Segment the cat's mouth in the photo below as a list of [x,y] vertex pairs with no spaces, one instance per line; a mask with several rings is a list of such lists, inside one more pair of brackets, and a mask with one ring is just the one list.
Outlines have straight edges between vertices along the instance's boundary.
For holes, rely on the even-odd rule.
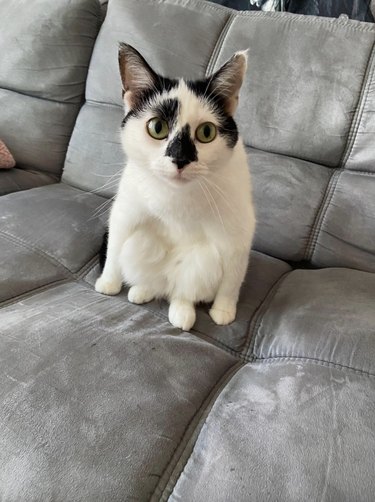
[[163,177],[165,178],[174,185],[178,185],[187,183],[191,181],[192,181],[192,179],[186,175],[186,173],[179,171],[172,173],[163,173]]

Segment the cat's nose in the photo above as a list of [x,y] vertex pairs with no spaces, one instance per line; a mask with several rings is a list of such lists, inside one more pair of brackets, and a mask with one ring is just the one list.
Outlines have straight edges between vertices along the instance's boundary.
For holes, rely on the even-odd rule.
[[172,162],[177,165],[178,170],[180,170],[184,168],[184,167],[190,163],[190,161],[186,159],[172,159]]

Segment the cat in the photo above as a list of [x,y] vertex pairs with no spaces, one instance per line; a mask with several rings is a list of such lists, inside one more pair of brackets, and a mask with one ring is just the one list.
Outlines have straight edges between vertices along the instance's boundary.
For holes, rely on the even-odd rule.
[[122,123],[121,138],[127,161],[110,214],[107,253],[103,271],[95,285],[96,292],[114,296],[120,292],[123,283],[129,285],[128,300],[138,305],[160,297],[169,301],[169,320],[172,325],[187,331],[192,328],[196,319],[195,304],[202,302],[214,302],[208,314],[217,325],[229,325],[235,318],[240,288],[246,273],[255,226],[250,177],[245,150],[233,118],[238,102],[240,88],[245,75],[247,64],[247,51],[237,52],[217,71],[208,78],[197,81],[165,78],[154,71],[137,50],[122,42],[119,49],[119,63],[122,82],[125,117]]

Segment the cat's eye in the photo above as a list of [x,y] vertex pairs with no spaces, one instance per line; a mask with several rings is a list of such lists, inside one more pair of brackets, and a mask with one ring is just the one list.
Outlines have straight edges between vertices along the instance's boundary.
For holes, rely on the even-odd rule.
[[169,129],[168,125],[166,121],[157,117],[150,119],[147,123],[147,130],[149,135],[153,138],[159,140],[165,139],[168,135],[169,133]]
[[216,138],[217,132],[216,126],[213,123],[209,122],[205,122],[198,126],[195,133],[197,140],[203,143],[208,143],[212,141]]

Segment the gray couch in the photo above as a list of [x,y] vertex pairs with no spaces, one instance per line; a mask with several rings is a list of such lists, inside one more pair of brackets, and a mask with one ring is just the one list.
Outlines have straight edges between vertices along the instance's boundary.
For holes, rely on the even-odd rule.
[[[101,29],[101,10],[95,0],[23,1],[0,1],[0,134],[17,158],[17,169],[0,173],[0,199],[0,301],[0,498],[1,502],[170,500],[174,502],[311,501],[375,501],[375,92],[374,26],[360,22],[272,13],[240,13],[201,0],[111,0]],[[161,74],[202,77],[216,68],[236,50],[250,47],[248,75],[242,93],[238,121],[248,152],[254,187],[258,225],[248,273],[242,289],[236,322],[220,328],[209,319],[206,305],[199,308],[197,323],[190,332],[181,332],[168,324],[166,303],[156,302],[141,306],[129,304],[125,292],[115,298],[97,294],[92,287],[98,274],[98,254],[110,204],[124,161],[118,133],[123,114],[116,48],[120,40],[135,45]]]

